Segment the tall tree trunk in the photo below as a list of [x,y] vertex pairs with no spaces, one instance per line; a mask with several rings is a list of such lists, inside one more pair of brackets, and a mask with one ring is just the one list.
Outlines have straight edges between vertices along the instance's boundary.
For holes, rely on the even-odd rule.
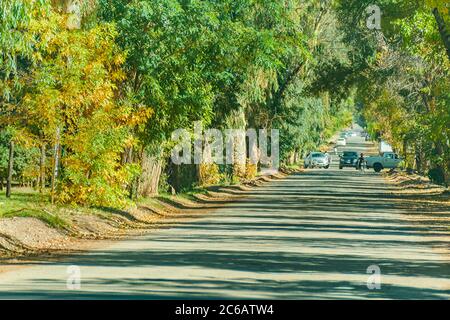
[[41,151],[40,160],[40,170],[38,184],[39,184],[38,189],[39,187],[39,192],[42,193],[45,188],[46,175],[45,172],[46,152],[46,146],[44,142],[41,146],[40,151]]
[[54,150],[54,163],[52,172],[51,189],[51,201],[52,205],[54,203],[55,195],[56,185],[58,174],[59,163],[60,143],[60,128],[57,128],[56,135],[56,140]]
[[415,149],[415,164],[416,169],[419,174],[424,174],[425,167],[424,160],[423,152],[422,148],[420,144],[416,144]]
[[298,164],[299,163],[301,158],[300,153],[298,149],[296,149],[294,159],[295,164]]
[[[447,170],[446,165],[442,163],[438,163],[436,166],[436,167],[442,174],[442,179],[444,183],[444,185],[448,186],[448,174]],[[439,142],[436,143],[436,148],[435,148],[437,155],[439,155],[441,157],[443,156],[444,152],[442,144]]]
[[403,144],[402,148],[403,154],[405,161],[405,168],[406,170],[411,171],[414,163],[412,162],[414,161],[410,162],[410,160],[411,160],[408,153],[408,139],[404,138],[403,140]]
[[11,141],[10,144],[9,153],[8,172],[7,178],[6,195],[7,198],[10,198],[11,194],[12,182],[13,173],[14,157],[14,141]]
[[171,184],[172,186],[175,190],[177,193],[180,189],[181,184],[180,179],[180,165],[176,165],[171,162],[169,165],[171,169],[171,177],[170,175],[171,180]]
[[444,20],[441,16],[438,9],[434,7],[433,11],[438,27],[441,37],[446,48],[448,58],[450,59],[450,31],[446,29],[446,26]]
[[[129,198],[132,200],[136,198],[136,177],[133,177],[128,187],[129,194]],[[133,147],[129,147],[127,151],[126,162],[127,163],[133,163],[135,157],[134,153],[134,149]]]
[[203,164],[195,164],[195,174],[197,183],[201,186],[205,184],[205,178],[202,173],[202,168]]
[[158,157],[153,156],[149,155],[145,150],[142,156],[142,163],[141,161],[142,169],[142,173],[140,178],[139,191],[138,189],[139,195],[146,197],[152,196],[158,194],[158,187],[162,171],[163,163]]
[[288,164],[291,165],[295,164],[295,155],[296,157],[295,151],[291,151],[289,154],[288,159]]
[[233,156],[234,161],[233,166],[233,176],[239,180],[245,178],[246,172],[246,149],[245,138],[243,141],[239,141],[234,145]]

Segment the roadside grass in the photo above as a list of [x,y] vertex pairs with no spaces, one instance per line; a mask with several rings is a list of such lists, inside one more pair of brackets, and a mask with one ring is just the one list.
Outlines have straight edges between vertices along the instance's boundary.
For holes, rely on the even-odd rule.
[[283,165],[282,169],[290,171],[294,171],[301,170],[304,166],[303,160],[302,160],[295,164],[285,165]]
[[141,205],[150,207],[160,211],[164,211],[165,209],[164,205],[159,201],[158,201],[156,197],[148,197],[146,198],[140,198],[138,202],[138,205]]
[[[95,215],[109,220],[116,210],[107,208],[97,208],[83,207],[64,205],[51,205],[48,193],[41,193],[31,188],[13,188],[11,198],[6,198],[5,192],[0,193],[0,218],[25,217],[30,217],[37,218],[53,228],[69,230],[70,226],[70,219],[66,218],[72,214],[78,214]],[[165,210],[164,205],[157,198],[165,199],[167,203],[171,203],[176,204],[188,200],[194,202],[196,201],[195,194],[207,194],[208,191],[204,188],[197,187],[190,190],[183,190],[183,192],[175,195],[167,194],[161,194],[156,197],[145,198],[139,199],[138,204],[146,205],[161,211]]]
[[208,190],[206,188],[202,187],[196,187],[193,189],[179,194],[180,197],[187,199],[191,201],[195,201],[196,200],[195,195],[202,194],[202,195],[206,195],[208,194]]
[[[117,210],[109,208],[95,207],[89,207],[65,205],[52,205],[50,202],[50,197],[48,193],[41,193],[31,188],[17,187],[12,190],[11,198],[7,199],[4,192],[0,192],[0,218],[23,217],[31,217],[36,218],[44,222],[51,227],[59,229],[70,230],[70,217],[72,214],[91,215],[95,215],[101,218],[110,219],[114,214],[121,210]],[[195,203],[199,201],[196,195],[208,195],[208,187],[193,186],[182,190],[178,194],[161,193],[155,197],[139,198],[136,204],[137,206],[141,205],[153,208],[160,211],[164,211],[167,209],[162,202],[177,206],[182,203],[191,202]],[[225,187],[235,185],[239,185],[240,181],[229,181],[220,183],[214,186]],[[286,166],[286,169],[293,170],[297,170],[301,168],[301,164]]]
[[181,202],[187,200],[191,201],[195,201],[196,200],[194,195],[201,193],[194,190],[190,190],[192,191],[187,191],[173,195],[167,194],[162,194],[158,196],[160,199],[164,200],[169,203],[174,204],[181,201]]
[[33,217],[41,220],[54,228],[63,229],[67,227],[67,223],[63,218],[58,215],[58,207],[51,205],[48,199],[48,195],[42,194],[29,188],[14,188],[10,199],[6,198],[4,192],[0,194],[0,218],[21,217]]

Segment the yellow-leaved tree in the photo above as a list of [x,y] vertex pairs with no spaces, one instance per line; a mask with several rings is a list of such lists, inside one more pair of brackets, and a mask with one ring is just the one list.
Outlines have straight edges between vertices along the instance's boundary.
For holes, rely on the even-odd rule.
[[118,96],[117,87],[124,77],[121,67],[125,57],[115,44],[116,31],[113,24],[103,23],[87,29],[67,29],[68,15],[50,11],[40,19],[35,20],[32,27],[39,36],[35,44],[34,62],[29,85],[21,106],[23,113],[40,137],[52,146],[53,151],[52,172],[52,198],[63,203],[84,204],[94,206],[107,206],[120,207],[126,204],[126,185],[138,171],[135,166],[120,163],[121,152],[134,142],[131,134],[132,126],[136,125],[136,116],[145,120],[149,113],[135,113],[131,107],[127,107],[126,98]]

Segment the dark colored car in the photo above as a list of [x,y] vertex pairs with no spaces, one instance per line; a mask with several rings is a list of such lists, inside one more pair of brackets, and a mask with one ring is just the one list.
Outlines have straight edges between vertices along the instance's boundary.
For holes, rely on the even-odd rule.
[[353,151],[344,151],[342,155],[340,157],[339,165],[339,169],[343,169],[345,167],[356,167],[358,157],[359,157],[358,153]]

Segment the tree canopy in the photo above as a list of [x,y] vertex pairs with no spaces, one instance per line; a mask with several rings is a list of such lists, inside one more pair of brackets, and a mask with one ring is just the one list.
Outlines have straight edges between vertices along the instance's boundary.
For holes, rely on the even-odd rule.
[[[197,120],[206,128],[263,128],[280,130],[281,161],[283,165],[291,164],[308,152],[323,145],[338,131],[360,117],[372,136],[388,140],[406,159],[406,165],[443,183],[448,183],[450,159],[449,144],[450,103],[449,60],[444,34],[449,28],[449,9],[443,1],[383,0],[378,2],[381,12],[381,29],[367,28],[369,0],[129,0],[54,1],[45,0],[0,0],[0,141],[0,179],[6,178],[11,142],[17,144],[13,178],[54,186],[53,195],[58,202],[99,206],[123,206],[145,190],[167,189],[170,183],[188,175],[190,184],[201,183],[202,174],[195,176],[187,166],[184,173],[168,164],[172,144],[171,133],[180,127],[192,131]],[[237,171],[221,165],[204,170],[220,179],[234,179]],[[150,179],[156,186],[145,188]]]

